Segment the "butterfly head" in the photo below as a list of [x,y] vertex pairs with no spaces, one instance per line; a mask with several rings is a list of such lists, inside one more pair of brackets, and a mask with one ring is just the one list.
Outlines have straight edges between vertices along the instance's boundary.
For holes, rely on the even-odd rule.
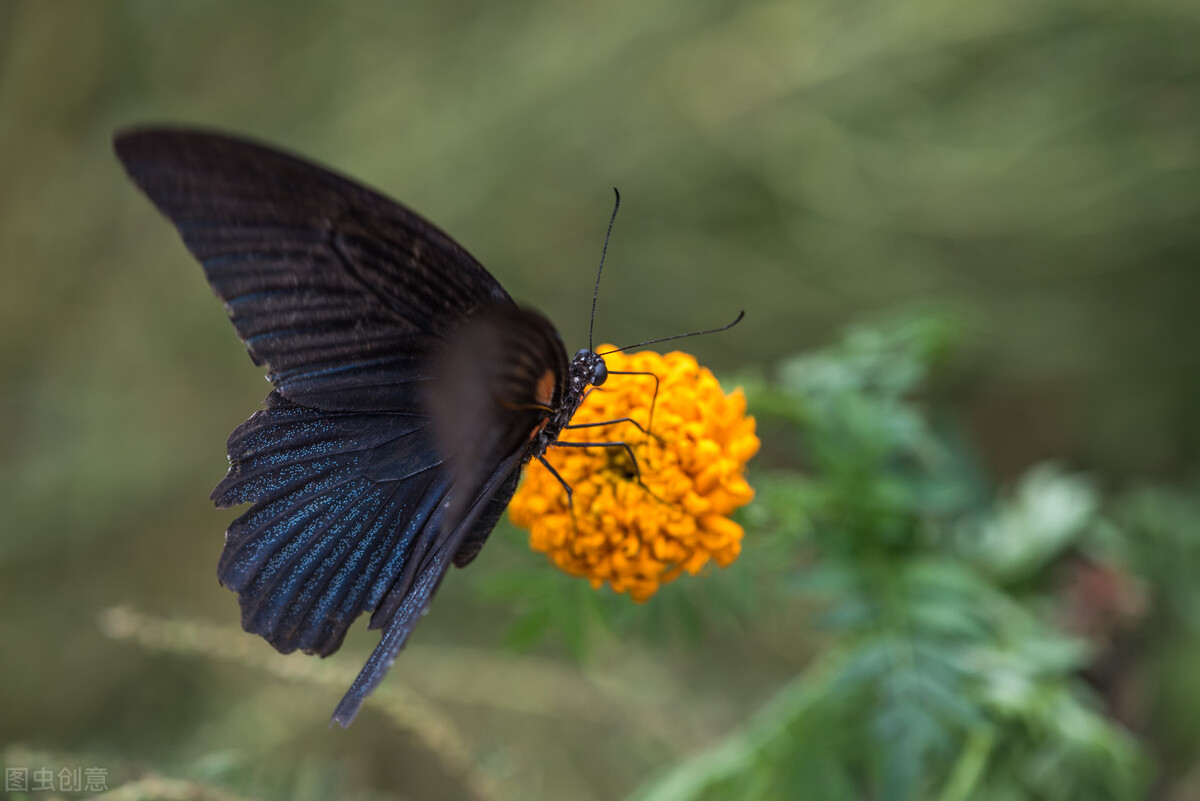
[[579,350],[573,357],[570,369],[571,383],[573,387],[578,385],[580,389],[588,385],[597,386],[604,384],[608,376],[607,366],[602,356],[589,349],[585,348]]

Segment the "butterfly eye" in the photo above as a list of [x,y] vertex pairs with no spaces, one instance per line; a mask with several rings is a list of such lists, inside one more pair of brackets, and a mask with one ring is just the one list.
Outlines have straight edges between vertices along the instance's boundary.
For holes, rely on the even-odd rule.
[[608,376],[608,371],[605,363],[602,359],[597,361],[593,369],[592,386],[598,386],[604,384]]

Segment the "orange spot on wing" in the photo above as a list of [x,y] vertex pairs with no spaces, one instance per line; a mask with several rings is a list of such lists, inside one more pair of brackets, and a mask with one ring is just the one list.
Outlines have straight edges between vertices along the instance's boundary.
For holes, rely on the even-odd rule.
[[538,403],[548,407],[552,404],[557,383],[556,376],[553,370],[546,370],[539,380],[537,385],[535,397]]

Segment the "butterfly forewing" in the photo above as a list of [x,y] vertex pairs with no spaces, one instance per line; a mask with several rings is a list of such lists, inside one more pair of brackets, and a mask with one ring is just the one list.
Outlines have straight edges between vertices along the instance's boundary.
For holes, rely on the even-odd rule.
[[186,245],[200,262],[254,361],[267,367],[272,382],[291,400],[328,409],[417,411],[429,352],[470,314],[492,306],[514,306],[510,297],[476,260],[433,225],[393,201],[329,171],[260,145],[215,134],[163,129],[131,132],[117,137],[115,150],[134,181],[178,228]]

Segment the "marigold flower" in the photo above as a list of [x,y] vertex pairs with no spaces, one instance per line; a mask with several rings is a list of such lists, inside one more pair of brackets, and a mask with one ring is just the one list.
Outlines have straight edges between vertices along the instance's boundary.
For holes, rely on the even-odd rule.
[[602,387],[593,387],[571,423],[586,424],[629,417],[650,432],[649,436],[629,422],[563,431],[562,438],[572,442],[627,442],[637,460],[637,470],[624,447],[550,448],[545,457],[573,490],[573,512],[564,488],[542,464],[533,461],[508,509],[513,523],[530,531],[530,548],[545,553],[562,571],[589,579],[596,589],[605,583],[641,603],[685,571],[696,575],[710,560],[725,568],[739,556],[744,529],[727,516],[751,500],[754,493],[744,477],[745,464],[759,449],[754,417],[747,417],[745,399],[740,388],[726,396],[711,372],[688,354],[641,351],[635,354],[611,353],[605,357],[609,371],[643,371],[658,377],[657,396],[650,419],[656,384],[652,376],[612,375]]

